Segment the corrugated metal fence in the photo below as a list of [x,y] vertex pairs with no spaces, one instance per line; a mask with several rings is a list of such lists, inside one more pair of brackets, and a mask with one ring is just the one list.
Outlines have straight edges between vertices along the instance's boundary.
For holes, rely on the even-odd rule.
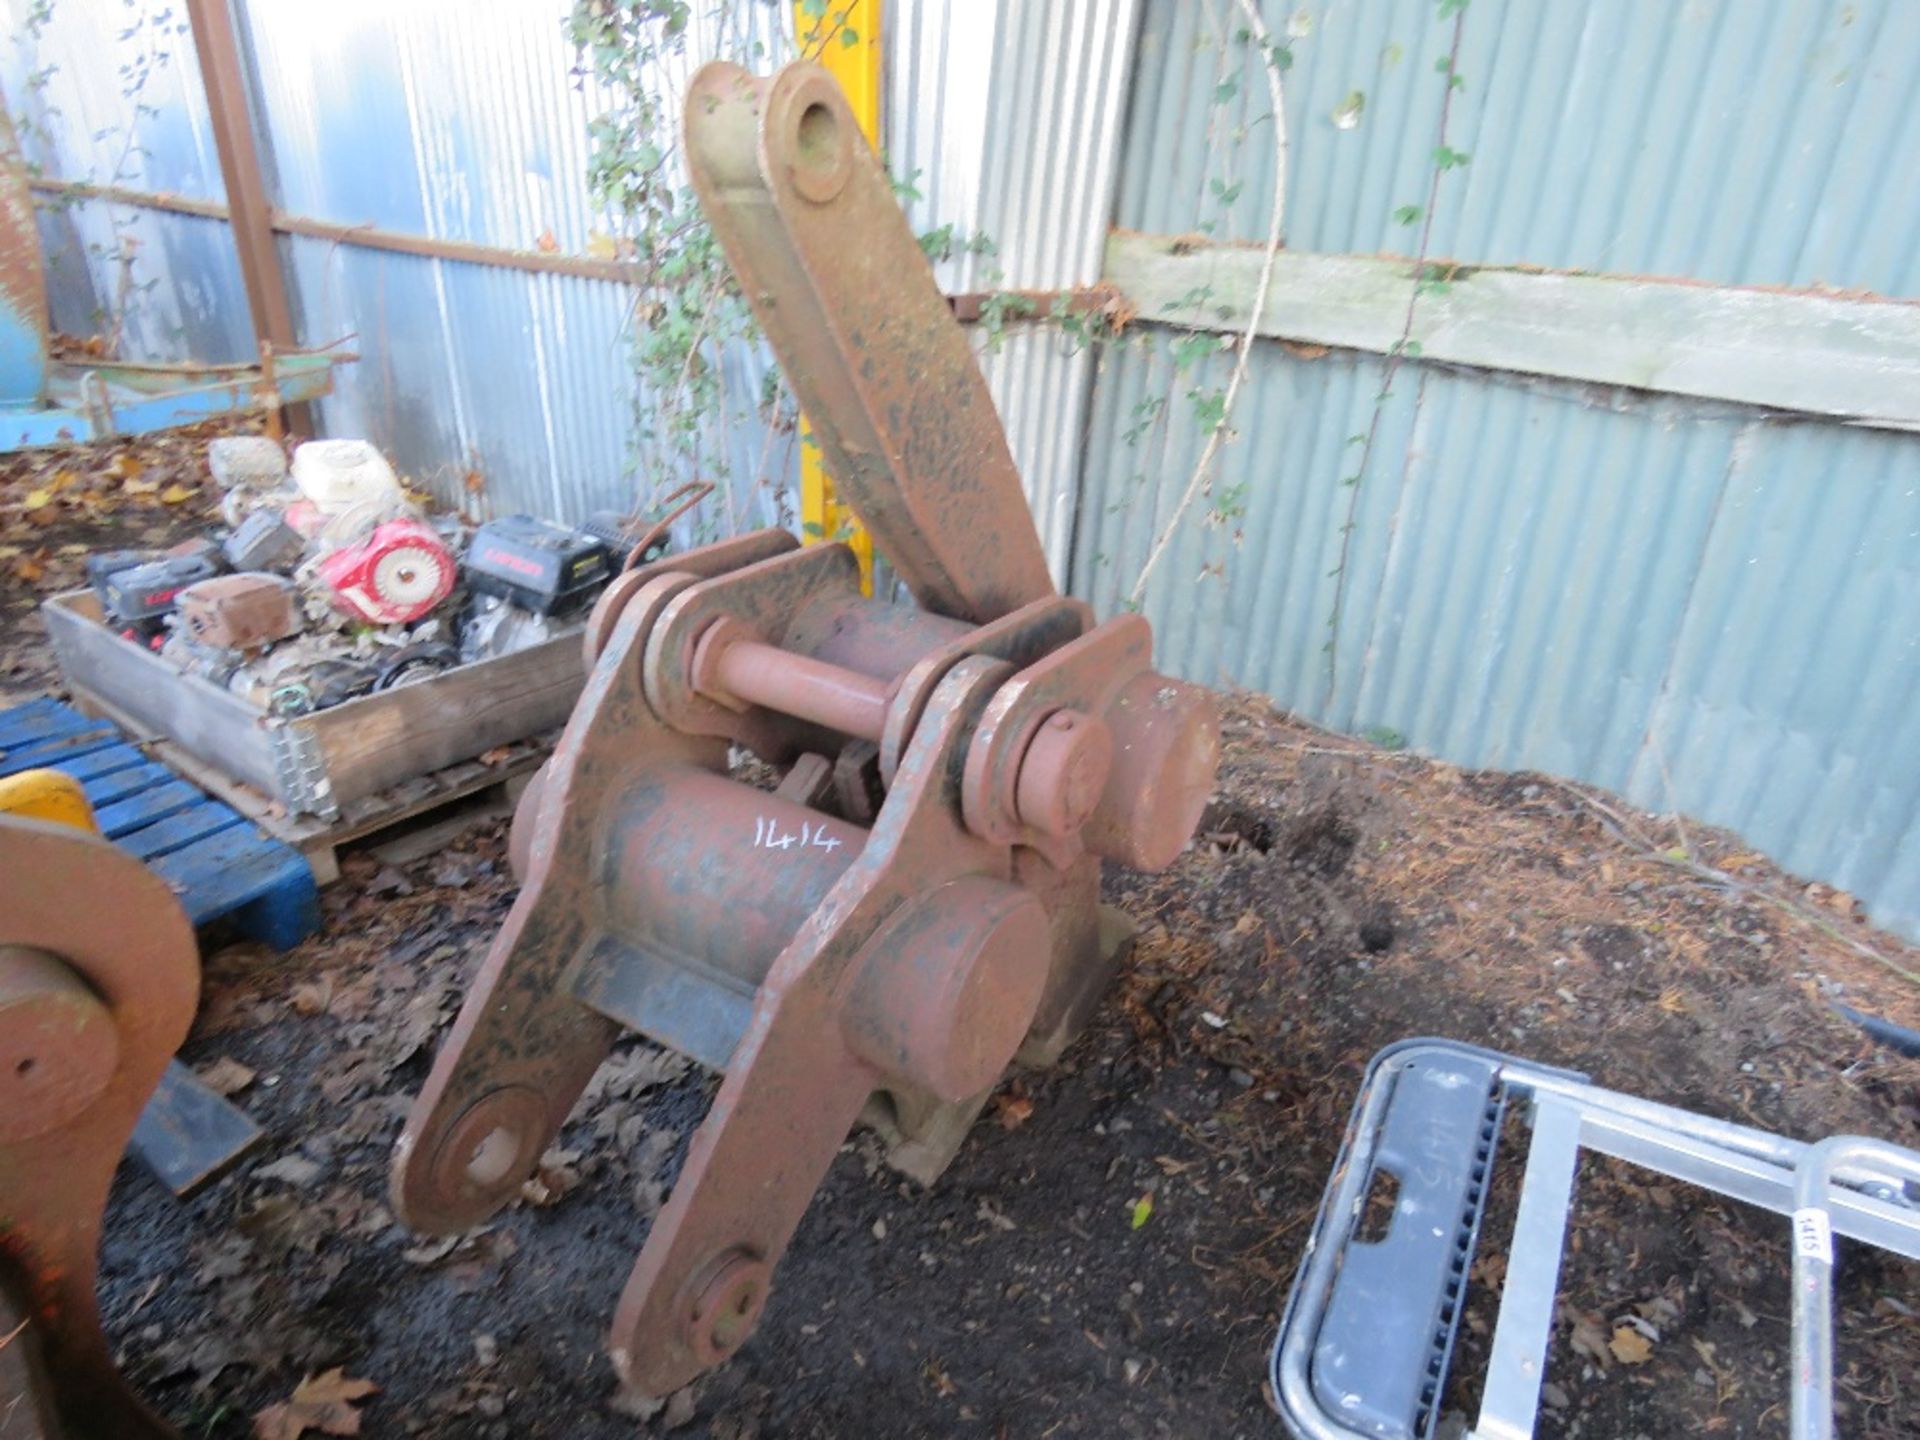
[[[277,207],[318,221],[561,255],[590,254],[600,222],[588,196],[587,127],[603,100],[575,71],[556,0],[340,0],[319,6],[234,1],[257,102],[256,126]],[[672,486],[631,443],[630,292],[615,281],[523,272],[291,234],[278,241],[304,343],[341,342],[359,354],[320,409],[325,432],[374,438],[416,482],[471,510],[579,516]],[[1137,0],[1071,0],[1058,4],[929,2],[888,7],[886,144],[892,169],[922,192],[909,208],[919,229],[948,224],[995,247],[940,267],[954,289],[1065,287],[1096,279],[1115,182]],[[6,0],[17,35],[0,74],[29,126],[28,153],[49,175],[221,203],[225,199],[192,47],[181,23],[157,0],[115,13],[57,0],[41,34],[24,25],[31,0]],[[219,220],[83,199],[44,211],[56,327],[89,334],[107,310],[126,310],[125,352],[135,359],[249,360],[254,350],[233,242]],[[984,362],[1058,573],[1069,549],[1092,363],[1036,329],[1011,332]],[[767,358],[746,351],[726,356],[732,474],[757,480],[735,505],[735,525],[789,522],[797,452],[792,435],[768,435],[754,413]],[[676,91],[704,58],[760,47],[769,66],[794,53],[793,6],[784,0],[695,7],[684,55],[662,78]],[[133,275],[152,289],[120,294],[119,234],[140,241]]]
[[[1383,384],[1380,355],[1260,341],[1211,493],[1175,538],[1146,598],[1167,664],[1196,679],[1247,684],[1338,728],[1386,730],[1466,764],[1543,767],[1735,827],[1790,865],[1859,893],[1883,922],[1920,934],[1920,438],[1708,402],[1414,362],[1392,384],[1358,488],[1345,485]],[[1586,6],[1471,0],[1447,142],[1472,158],[1441,183],[1428,253],[1459,262],[1920,295],[1920,9],[1901,0],[1633,0]],[[895,175],[916,174],[915,222],[990,234],[998,251],[941,267],[950,289],[1063,287],[1098,279],[1107,225],[1215,242],[1259,240],[1273,199],[1268,91],[1232,0],[900,1],[888,7],[888,152]],[[557,3],[339,0],[321,7],[251,1],[242,8],[278,203],[324,219],[574,255],[590,246],[584,131],[598,98],[574,84]],[[361,354],[323,416],[331,431],[369,434],[450,498],[475,468],[492,507],[573,515],[632,497],[625,290],[606,281],[495,270],[288,235],[281,242],[308,343],[347,337]],[[1220,384],[1232,354],[1176,369],[1174,332],[1148,327],[1142,341],[1087,353],[1051,329],[1014,329],[985,364],[1057,572],[1106,610],[1121,603],[1174,506],[1204,434],[1189,395]],[[1451,23],[1431,0],[1263,0],[1265,23],[1286,47],[1289,251],[1336,255],[1411,251],[1415,234],[1393,212],[1425,198]],[[222,199],[204,101],[186,37],[124,22],[117,7],[56,3],[44,33],[22,26],[29,0],[7,0],[15,31],[0,73],[49,174]],[[125,346],[138,358],[245,359],[252,345],[232,244],[218,221],[83,202],[44,216],[57,323],[83,332],[118,296],[122,234],[141,240]],[[792,456],[743,424],[739,464],[767,476],[742,520],[780,511]],[[790,5],[749,9],[774,59],[790,48]],[[747,355],[729,393],[754,394],[758,360]]]
[[[1193,679],[1247,684],[1334,728],[1387,731],[1467,765],[1540,768],[1605,784],[1654,809],[1678,808],[1739,830],[1788,865],[1862,895],[1881,922],[1920,934],[1920,437],[1509,375],[1409,364],[1394,382],[1358,493],[1345,484],[1383,384],[1382,357],[1259,342],[1209,508],[1183,527],[1146,598],[1168,660]],[[1430,253],[1459,261],[1678,275],[1724,283],[1869,289],[1920,297],[1920,8],[1900,3],[1724,0],[1573,6],[1475,0],[1467,12],[1448,144],[1472,157],[1441,183]],[[1394,209],[1425,198],[1450,28],[1424,0],[1263,7],[1290,52],[1288,246],[1317,252],[1412,250]],[[1117,223],[1129,229],[1259,239],[1271,201],[1272,131],[1261,73],[1213,29],[1232,9],[1147,0],[1129,109]],[[1230,355],[1176,376],[1166,334],[1108,355],[1096,387],[1072,581],[1105,609],[1122,602],[1176,500],[1203,435],[1183,395],[1221,383]],[[1345,538],[1345,582],[1336,631],[1329,627]]]

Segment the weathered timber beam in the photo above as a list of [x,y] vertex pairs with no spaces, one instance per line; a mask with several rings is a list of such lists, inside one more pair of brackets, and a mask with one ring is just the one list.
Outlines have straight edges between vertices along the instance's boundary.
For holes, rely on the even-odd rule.
[[[1722,286],[1675,279],[1566,273],[1428,262],[1427,276],[1442,282],[1420,296],[1410,337],[1420,359],[1728,402],[1885,428],[1920,429],[1920,301],[1838,292]],[[1388,354],[1399,341],[1415,277],[1413,262],[1403,257],[1316,254],[1280,251],[1258,335],[1294,342]],[[1204,239],[1115,231],[1108,241],[1103,279],[1126,295],[1142,321],[1213,331],[1240,332],[1246,327],[1264,253],[1256,247],[1212,243]]]

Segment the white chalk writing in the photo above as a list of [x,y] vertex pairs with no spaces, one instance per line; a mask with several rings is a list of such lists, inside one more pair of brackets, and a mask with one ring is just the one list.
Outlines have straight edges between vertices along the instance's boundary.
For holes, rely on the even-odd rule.
[[756,819],[755,847],[784,850],[812,847],[822,848],[830,852],[842,845],[841,839],[830,834],[826,826],[803,821],[797,831],[783,830],[778,820],[761,817]]

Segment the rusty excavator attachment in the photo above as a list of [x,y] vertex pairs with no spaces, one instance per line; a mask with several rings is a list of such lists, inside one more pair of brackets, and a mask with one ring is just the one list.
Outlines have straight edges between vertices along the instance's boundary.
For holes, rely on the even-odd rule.
[[[628,1385],[661,1396],[727,1359],[755,1328],[780,1257],[845,1136],[862,1116],[888,1139],[892,1164],[924,1182],[942,1173],[1010,1062],[1048,1064],[1081,1029],[1131,938],[1124,921],[1098,906],[1099,863],[1164,868],[1188,840],[1213,783],[1219,731],[1207,694],[1152,670],[1150,626],[1134,614],[1095,624],[1087,605],[1056,593],[991,399],[967,344],[837,85],[820,67],[801,62],[766,78],[711,63],[694,77],[685,109],[685,150],[704,209],[849,501],[918,603],[863,597],[852,551],[765,529],[634,569],[608,588],[587,627],[591,677],[553,758],[524,796],[511,836],[521,890],[397,1143],[393,1183],[398,1212],[416,1230],[443,1234],[474,1227],[516,1195],[618,1036],[634,1030],[725,1075],[632,1272],[611,1333],[612,1358]],[[730,745],[784,770],[777,789],[759,789],[729,775]]]
[[198,999],[200,972],[195,935],[173,891],[141,862],[104,839],[59,823],[0,816],[0,1122],[0,1435],[35,1440],[163,1440],[176,1434],[137,1399],[116,1369],[100,1324],[95,1292],[98,1243],[111,1180],[143,1108],[190,1026]]

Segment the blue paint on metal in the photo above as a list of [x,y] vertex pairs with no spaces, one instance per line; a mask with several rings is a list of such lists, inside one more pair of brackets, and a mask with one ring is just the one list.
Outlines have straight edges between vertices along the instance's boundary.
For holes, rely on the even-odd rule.
[[11,407],[35,405],[44,390],[46,365],[46,336],[38,318],[9,303],[4,292],[0,290],[0,414]]
[[60,770],[82,781],[102,834],[148,865],[171,884],[191,922],[197,926],[225,917],[243,934],[282,949],[289,948],[319,928],[317,890],[310,865],[298,851],[265,833],[224,803],[209,798],[162,765],[146,760],[111,723],[90,719],[61,702],[43,698],[0,713],[0,775],[41,767]]
[[[230,370],[213,379],[204,374],[153,371],[103,364],[93,367],[58,364],[53,368],[45,403],[35,406],[0,406],[0,452],[152,432],[255,409],[262,377],[257,369]],[[283,404],[316,400],[330,389],[330,363],[325,356],[300,354],[280,357],[274,387]]]

